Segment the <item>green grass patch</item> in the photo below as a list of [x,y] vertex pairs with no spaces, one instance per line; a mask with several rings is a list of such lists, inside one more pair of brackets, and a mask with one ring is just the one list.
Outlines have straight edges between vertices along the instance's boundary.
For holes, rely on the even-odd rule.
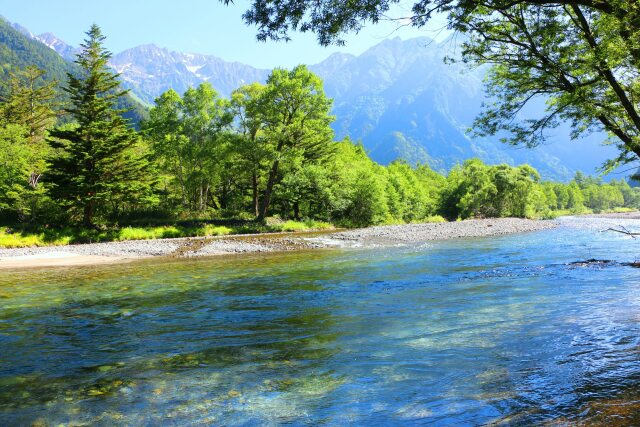
[[221,236],[228,235],[234,233],[234,231],[232,228],[225,226],[216,226],[211,224],[207,224],[197,231],[197,235],[205,237]]
[[269,226],[273,231],[290,232],[300,232],[316,230],[324,230],[334,228],[330,223],[312,220],[307,220],[303,222],[290,220],[277,225]]
[[234,234],[252,234],[274,232],[299,232],[332,229],[333,225],[326,222],[308,220],[303,222],[299,221],[284,221],[266,225],[253,222],[240,222],[235,225],[219,225],[206,223],[181,225],[143,226],[130,226],[102,230],[82,229],[69,227],[31,231],[13,231],[6,229],[0,229],[0,248],[16,248],[42,246],[54,246],[78,243],[92,243],[114,241],[149,240],[168,238],[195,237],[207,237],[222,236]]
[[617,207],[619,208],[615,208],[607,212],[616,213],[624,213],[633,212],[637,211],[637,209],[622,207]]
[[0,230],[0,248],[18,248],[44,246],[54,246],[67,245],[73,242],[73,237],[62,232],[53,232],[48,230],[43,232],[8,232],[5,230]]
[[590,214],[611,213],[621,213],[634,212],[638,210],[636,209],[623,207],[619,207],[610,209],[603,210],[595,212],[594,210],[584,207],[576,209],[572,209],[554,210],[546,212],[539,217],[539,219],[555,219],[561,216],[586,215]]
[[149,228],[137,227],[126,227],[117,231],[117,236],[114,240],[120,241],[133,240],[144,240],[166,238],[170,238],[183,237],[184,235],[183,231],[173,226],[162,226],[160,227],[153,227]]
[[447,222],[447,220],[443,217],[439,215],[432,215],[434,216],[430,216],[421,221],[421,222],[428,223],[440,223]]

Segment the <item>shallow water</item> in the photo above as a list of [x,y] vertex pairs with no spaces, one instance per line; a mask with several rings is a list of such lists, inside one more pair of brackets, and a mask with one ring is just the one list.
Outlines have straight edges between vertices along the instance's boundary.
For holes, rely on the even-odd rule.
[[[120,265],[48,269],[26,272],[0,272],[0,425],[206,425],[347,424],[520,425],[579,422],[623,425],[640,423],[640,270],[619,264],[576,266],[570,262],[595,258],[632,262],[640,251],[640,242],[615,233],[599,233],[607,223],[567,219],[563,223],[576,226],[512,236],[430,243],[405,247],[317,251],[177,261],[151,261]],[[629,228],[640,227],[640,222],[624,221]]]

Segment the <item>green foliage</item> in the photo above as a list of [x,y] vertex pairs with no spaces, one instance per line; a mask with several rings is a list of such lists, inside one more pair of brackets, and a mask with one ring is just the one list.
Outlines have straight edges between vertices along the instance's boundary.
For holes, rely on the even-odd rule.
[[78,76],[68,74],[68,86],[64,89],[69,95],[72,103],[67,112],[77,121],[73,126],[61,126],[52,130],[48,142],[55,151],[50,161],[50,169],[47,177],[52,186],[51,195],[74,215],[81,216],[84,226],[93,225],[95,215],[106,212],[108,208],[121,210],[123,206],[138,204],[149,195],[153,180],[146,157],[140,154],[140,138],[121,115],[122,111],[115,108],[117,99],[122,98],[127,92],[119,90],[118,77],[108,67],[110,53],[103,48],[104,36],[95,24],[87,33],[88,38],[82,46],[83,50],[78,56],[76,62],[83,72]]
[[[640,8],[636,1],[620,0],[580,1],[565,0],[416,0],[408,19],[414,27],[422,27],[435,15],[448,16],[448,27],[465,34],[461,56],[464,62],[492,66],[486,84],[492,102],[476,122],[475,129],[481,135],[507,135],[504,140],[513,144],[537,145],[546,139],[545,131],[565,122],[571,125],[574,138],[593,131],[605,130],[610,136],[610,142],[616,144],[620,153],[617,158],[606,162],[603,166],[607,171],[619,164],[637,160],[640,155],[640,111],[637,100],[640,95]],[[389,9],[397,0],[375,0],[364,2],[338,2],[326,0],[303,2],[292,0],[253,0],[243,16],[245,23],[258,26],[258,39],[288,40],[290,31],[315,32],[320,44],[343,43],[342,35],[347,32],[358,32],[365,23],[387,18]],[[547,108],[543,116],[517,120],[519,113],[532,102],[546,102]]]
[[[268,78],[266,87],[257,101],[257,119],[263,122],[263,132],[271,147],[267,150],[269,167],[259,207],[258,218],[263,220],[269,211],[274,195],[274,188],[282,178],[282,170],[294,172],[309,164],[320,163],[327,160],[331,155],[333,132],[330,125],[334,118],[330,113],[332,101],[324,95],[322,80],[304,66],[300,65],[291,70],[274,69]],[[301,193],[298,198],[304,198]]]
[[567,184],[548,182],[540,182],[538,173],[528,165],[513,167],[506,165],[488,166],[475,158],[450,171],[445,189],[441,193],[441,212],[449,219],[477,217],[509,217],[550,218],[563,214],[579,214],[609,211],[624,207],[639,208],[640,189],[631,188],[625,181],[613,181],[606,185],[599,179],[577,173],[575,179]]
[[234,166],[230,169],[235,176],[245,175],[245,180],[250,181],[251,189],[251,211],[256,217],[260,215],[260,204],[259,200],[261,184],[270,164],[270,159],[274,157],[273,144],[269,143],[264,131],[265,125],[263,118],[261,106],[266,87],[258,82],[238,88],[232,92],[230,105],[232,114],[236,117],[237,138],[232,143],[232,152],[235,158],[233,162]]
[[[53,84],[45,82],[43,73],[34,67],[12,73],[0,112],[0,216],[26,225],[0,232],[0,247],[197,236],[209,237],[240,233],[291,232],[325,229],[335,224],[348,227],[415,222],[437,222],[477,217],[527,217],[550,218],[558,215],[640,208],[640,190],[618,180],[607,183],[579,172],[570,183],[544,182],[531,166],[488,165],[474,158],[452,169],[446,177],[424,165],[395,161],[385,167],[372,161],[361,144],[333,140],[331,102],[324,94],[321,80],[305,67],[274,70],[265,85],[255,83],[237,89],[227,101],[208,84],[187,90],[182,96],[170,90],[158,98],[140,134],[129,125],[119,103],[125,96],[115,75],[106,66],[109,55],[102,47],[103,36],[94,25],[77,62],[79,73],[68,77],[69,114],[75,121],[54,126],[57,95]],[[84,227],[56,228],[36,223],[58,224],[82,218]]]
[[465,161],[464,166],[455,168],[449,175],[446,189],[442,195],[445,214],[450,218],[489,217],[523,217],[532,216],[544,206],[545,196],[544,191],[538,186],[539,176],[536,170],[527,165],[512,167],[505,165],[489,166],[476,159]]
[[33,220],[46,202],[46,192],[40,182],[46,167],[45,159],[50,151],[45,141],[49,127],[55,123],[56,118],[55,105],[56,92],[54,83],[44,81],[44,72],[33,66],[29,66],[24,69],[10,73],[9,80],[4,102],[0,106],[0,163],[4,166],[0,172],[0,211],[11,211],[22,220]]
[[214,188],[220,185],[223,172],[223,157],[227,148],[228,137],[226,133],[232,120],[228,110],[228,101],[221,99],[209,83],[204,83],[194,89],[188,89],[182,98],[173,90],[166,92],[156,100],[156,106],[151,110],[149,120],[143,123],[143,127],[151,139],[154,156],[164,174],[165,188],[169,189],[169,195],[175,192],[179,202],[185,210],[202,212],[206,210],[209,199]]
[[43,143],[48,129],[56,122],[57,110],[60,102],[56,102],[57,94],[55,81],[49,82],[44,80],[46,73],[31,64],[23,69],[10,73],[6,90],[7,92],[0,113],[3,122],[17,124],[24,126],[26,130],[29,143],[34,144]]
[[0,210],[14,210],[19,203],[24,193],[28,191],[28,179],[31,163],[33,156],[26,140],[26,130],[23,126],[16,124],[8,124],[0,129]]
[[[76,64],[67,62],[56,52],[44,44],[30,38],[11,26],[9,22],[0,17],[0,95],[4,98],[10,86],[10,79],[17,73],[22,72],[29,67],[35,67],[45,73],[44,78],[53,85],[66,81],[68,73],[75,74],[81,73]],[[148,115],[145,107],[128,94],[116,100],[116,108],[126,111],[122,114],[136,125]],[[67,101],[68,97],[64,92],[59,95],[59,100]],[[56,105],[56,110],[61,114],[60,105]]]
[[[640,29],[638,18],[640,10],[631,3],[615,0],[606,0],[601,2],[545,2],[519,1],[507,3],[491,1],[471,12],[460,10],[451,13],[458,29],[471,34],[463,46],[463,56],[468,60],[493,66],[487,80],[488,93],[495,100],[477,120],[476,127],[480,135],[493,135],[507,131],[512,135],[507,140],[514,144],[539,145],[545,138],[547,129],[554,128],[564,121],[572,126],[574,138],[595,130],[607,131],[620,150],[619,157],[604,164],[605,169],[610,169],[621,163],[637,160],[640,153],[640,112],[635,101],[639,94],[638,68],[640,61],[637,39]],[[512,119],[532,100],[546,102],[547,108],[544,116],[520,121]]]

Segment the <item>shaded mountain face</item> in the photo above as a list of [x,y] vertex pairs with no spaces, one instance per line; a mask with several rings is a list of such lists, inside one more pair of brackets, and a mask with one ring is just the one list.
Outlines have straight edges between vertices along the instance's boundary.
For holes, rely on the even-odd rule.
[[[45,78],[59,82],[63,87],[67,79],[67,73],[75,74],[79,71],[76,65],[66,60],[52,49],[60,49],[65,52],[69,46],[63,43],[54,42],[55,36],[48,38],[52,45],[44,44],[38,36],[34,36],[27,29],[16,24],[12,24],[0,17],[0,88],[2,83],[7,81],[13,71],[31,65],[35,65],[46,73]],[[147,109],[130,95],[118,99],[118,108],[130,110],[124,116],[132,121],[133,125],[138,125],[140,121],[146,117]]]
[[578,170],[593,174],[603,161],[615,155],[615,150],[598,144],[604,137],[598,134],[582,141],[570,141],[568,128],[561,128],[551,133],[548,145],[534,149],[507,146],[494,138],[469,138],[468,130],[479,113],[485,100],[483,87],[484,69],[469,69],[457,64],[446,64],[442,59],[456,55],[455,44],[450,41],[436,43],[427,38],[418,38],[404,41],[398,38],[381,42],[358,57],[344,58],[341,66],[329,70],[322,64],[311,67],[324,78],[327,93],[334,98],[335,129],[339,138],[348,135],[353,139],[361,139],[373,158],[383,164],[402,157],[410,162],[426,162],[439,171],[445,171],[470,157],[478,157],[489,163],[530,164],[538,169],[545,178],[567,180]]
[[[435,169],[443,172],[471,157],[478,157],[489,163],[531,164],[546,178],[568,180],[578,170],[592,175],[603,161],[615,156],[615,148],[600,146],[604,136],[600,134],[578,141],[570,141],[568,128],[561,128],[551,133],[547,145],[533,149],[507,146],[496,139],[469,138],[468,129],[481,109],[484,98],[483,83],[484,69],[468,70],[459,65],[444,64],[443,57],[456,55],[455,44],[451,40],[437,43],[425,37],[406,40],[397,39],[385,40],[358,56],[336,53],[309,68],[323,78],[327,95],[334,99],[335,130],[338,138],[349,137],[355,141],[362,141],[373,159],[385,164],[401,157],[411,163],[427,163]],[[188,88],[206,81],[226,97],[238,86],[256,81],[264,82],[270,71],[235,62],[227,62],[214,56],[174,52],[152,45],[144,45],[115,54],[110,64],[121,74],[124,86],[145,103],[152,104],[154,99],[170,88],[181,94]],[[72,52],[72,48],[51,35],[42,35],[40,40],[64,56]]]

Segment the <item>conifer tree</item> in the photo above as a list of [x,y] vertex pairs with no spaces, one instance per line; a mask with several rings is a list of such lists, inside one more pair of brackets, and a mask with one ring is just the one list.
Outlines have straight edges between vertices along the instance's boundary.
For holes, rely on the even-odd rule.
[[0,103],[0,156],[4,165],[0,180],[0,206],[12,212],[17,213],[20,218],[34,220],[40,203],[45,195],[45,189],[39,184],[46,167],[46,159],[49,148],[45,140],[48,130],[55,122],[60,104],[57,100],[56,81],[46,81],[45,72],[34,66],[28,66],[11,73]]
[[58,127],[50,133],[49,143],[56,151],[57,155],[50,160],[49,180],[52,184],[52,195],[73,213],[81,213],[84,226],[93,226],[95,214],[104,211],[108,203],[117,206],[120,201],[134,201],[148,194],[151,184],[149,174],[149,161],[136,149],[140,140],[139,135],[121,115],[126,111],[116,109],[117,101],[128,93],[120,88],[119,76],[107,68],[111,53],[102,46],[105,38],[98,26],[94,24],[89,31],[75,62],[82,69],[79,76],[68,74],[68,86],[64,88],[70,98],[70,106],[67,111],[75,121],[75,125]]
[[7,84],[7,96],[3,97],[0,109],[0,120],[4,123],[18,124],[24,126],[28,132],[27,139],[32,144],[44,142],[46,131],[55,123],[57,114],[56,110],[60,108],[60,103],[56,101],[57,95],[56,89],[57,81],[45,81],[45,71],[31,65],[12,73]]

